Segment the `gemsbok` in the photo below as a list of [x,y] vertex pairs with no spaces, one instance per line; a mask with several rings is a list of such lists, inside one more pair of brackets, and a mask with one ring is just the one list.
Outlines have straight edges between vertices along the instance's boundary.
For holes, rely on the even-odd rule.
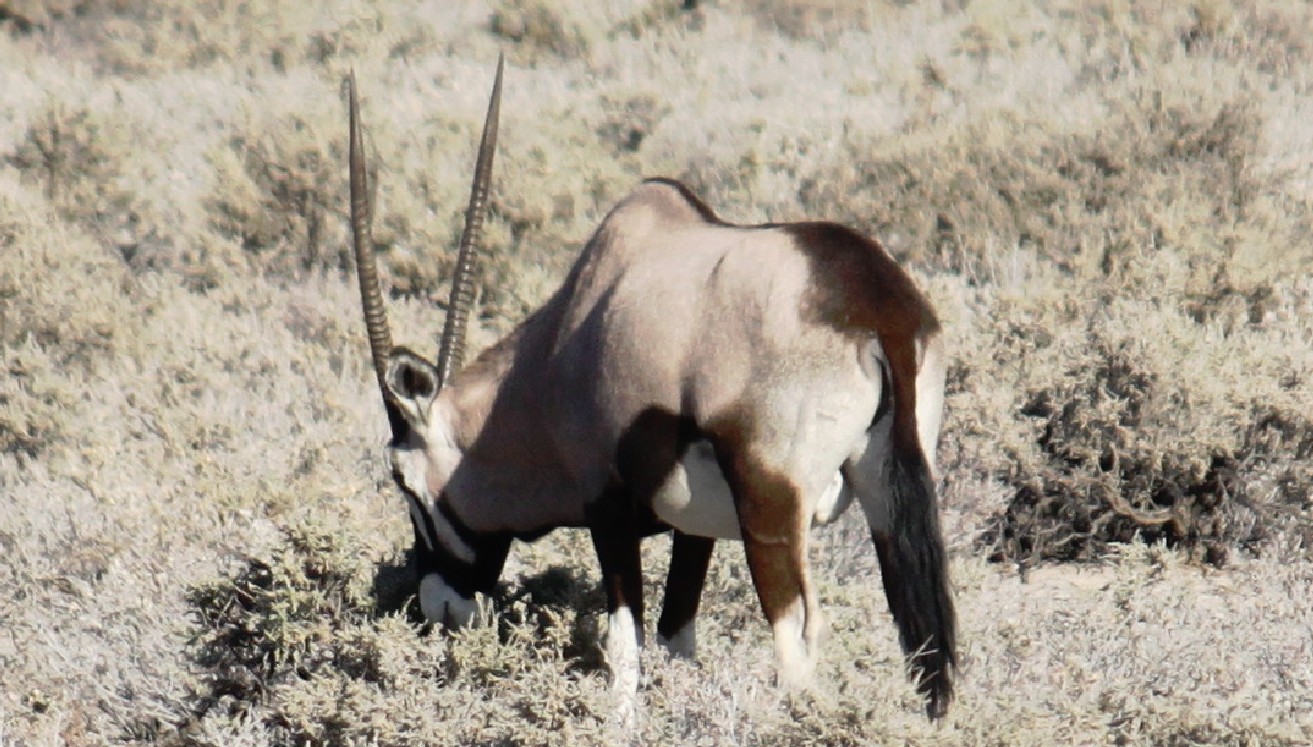
[[763,612],[772,629],[780,684],[804,687],[812,677],[824,624],[808,562],[809,529],[836,520],[856,496],[864,510],[883,575],[885,592],[914,679],[933,719],[946,713],[956,666],[955,624],[932,469],[941,417],[945,366],[938,321],[926,298],[878,242],[827,221],[739,226],[722,220],[683,184],[667,179],[645,180],[614,207],[593,234],[559,290],[510,334],[461,369],[497,130],[504,65],[498,62],[436,365],[391,342],[373,253],[369,199],[354,79],[348,79],[351,217],[362,304],[374,366],[393,436],[388,448],[393,477],[408,501],[416,539],[420,604],[427,619],[456,628],[477,615],[476,594],[493,592],[513,540],[533,540],[558,527],[587,527],[597,552],[609,610],[605,651],[614,692],[631,705],[637,690],[644,628],[640,547],[642,537],[671,530],[674,539],[657,638],[674,654],[695,655],[694,621],[715,539],[740,539]]

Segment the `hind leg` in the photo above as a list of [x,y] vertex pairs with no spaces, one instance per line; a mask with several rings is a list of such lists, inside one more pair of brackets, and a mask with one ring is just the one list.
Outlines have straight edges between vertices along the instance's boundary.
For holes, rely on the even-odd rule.
[[735,496],[747,562],[765,616],[772,629],[780,684],[792,688],[810,685],[816,664],[822,619],[807,560],[809,518],[805,513],[802,492],[785,476],[745,459],[737,459],[726,473]]
[[696,656],[696,641],[695,620],[705,579],[714,545],[715,539],[690,535],[675,530],[673,534],[671,556],[662,611],[657,628],[658,640],[671,654],[691,659]]

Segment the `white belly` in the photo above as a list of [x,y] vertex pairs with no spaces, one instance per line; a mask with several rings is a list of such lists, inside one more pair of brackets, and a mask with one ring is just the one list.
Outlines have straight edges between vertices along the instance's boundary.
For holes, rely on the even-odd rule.
[[[652,509],[659,519],[686,534],[724,539],[741,539],[738,517],[731,492],[717,461],[713,447],[706,441],[699,441],[690,445],[681,461],[676,466],[653,498]],[[852,492],[837,471],[828,487],[809,508],[813,525],[830,523],[843,513],[852,500]]]

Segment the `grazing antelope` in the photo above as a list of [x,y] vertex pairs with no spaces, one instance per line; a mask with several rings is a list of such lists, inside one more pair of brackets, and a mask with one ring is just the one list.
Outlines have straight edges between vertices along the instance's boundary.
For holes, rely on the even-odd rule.
[[420,605],[430,621],[462,626],[476,616],[475,593],[493,590],[513,539],[531,540],[559,527],[588,527],[600,564],[609,612],[606,651],[614,689],[632,703],[644,626],[639,540],[658,531],[673,531],[672,555],[657,636],[674,653],[694,655],[694,620],[715,539],[741,539],[758,598],[773,633],[781,683],[805,685],[813,672],[823,622],[807,559],[810,526],[834,521],[856,496],[866,515],[884,578],[887,599],[930,717],[941,717],[951,699],[956,630],[932,473],[942,405],[944,362],[937,319],[925,298],[880,245],[844,226],[817,222],[749,226],[726,223],[679,182],[655,178],[641,183],[605,217],[553,298],[463,370],[460,366],[497,130],[503,69],[499,60],[436,366],[390,340],[370,239],[370,214],[354,80],[349,80],[351,217],[361,295],[374,366],[393,434],[389,452],[395,482],[407,498],[416,536]]

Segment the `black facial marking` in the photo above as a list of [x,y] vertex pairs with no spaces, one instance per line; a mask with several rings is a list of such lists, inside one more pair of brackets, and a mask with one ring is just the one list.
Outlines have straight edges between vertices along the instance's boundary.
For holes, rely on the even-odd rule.
[[[397,478],[398,487],[417,510],[412,514],[412,524],[417,513],[422,523],[422,528],[433,543],[431,549],[419,532],[420,527],[416,526],[415,552],[417,580],[422,580],[426,575],[437,574],[455,591],[466,598],[472,598],[476,592],[489,592],[499,576],[505,552],[497,553],[498,540],[494,537],[476,535],[458,524],[453,524],[458,536],[474,551],[475,560],[471,563],[459,557],[442,543],[432,516],[416,493]],[[487,567],[490,563],[495,563],[495,570]],[[443,506],[443,502],[439,502],[439,511]]]
[[472,547],[476,546],[481,538],[479,534],[469,528],[451,507],[450,502],[446,500],[438,500],[437,505],[438,511],[453,529],[458,537],[466,544]]
[[436,384],[430,373],[413,365],[407,365],[402,367],[400,372],[401,376],[400,388],[402,392],[414,398],[427,398],[432,396],[436,389]]

